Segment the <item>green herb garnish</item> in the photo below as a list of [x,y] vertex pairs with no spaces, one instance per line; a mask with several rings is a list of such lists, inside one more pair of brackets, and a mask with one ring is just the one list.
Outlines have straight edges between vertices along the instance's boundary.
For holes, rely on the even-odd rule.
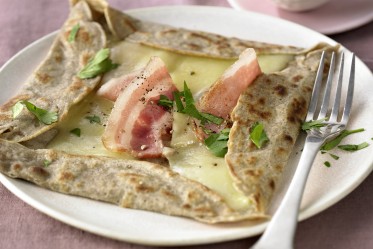
[[181,99],[183,96],[183,92],[180,92],[177,91],[173,92],[174,101],[176,105],[176,110],[181,113],[184,108],[184,106]]
[[332,140],[325,143],[320,149],[321,150],[327,151],[332,149],[339,145],[339,144],[343,139],[344,138],[352,134],[365,131],[364,127],[359,129],[351,130],[346,130],[342,131],[342,133]]
[[331,165],[329,161],[325,161],[324,164],[326,167],[331,167]]
[[263,124],[262,124],[258,122],[254,123],[251,129],[250,135],[250,139],[256,146],[256,147],[260,149],[268,140],[269,142],[269,140],[264,130],[264,128]]
[[177,112],[182,113],[189,116],[201,121],[201,127],[204,132],[209,135],[204,141],[205,144],[210,151],[216,156],[220,157],[224,157],[228,150],[227,143],[229,136],[229,129],[223,129],[220,133],[215,133],[207,128],[206,128],[205,124],[214,124],[219,125],[223,123],[224,119],[216,116],[212,114],[201,112],[196,108],[194,99],[193,95],[186,82],[184,80],[184,90],[180,92],[178,91],[173,92],[174,101],[170,100],[167,96],[161,95],[158,104],[165,107],[169,108],[173,107],[175,102],[175,108]]
[[370,145],[366,142],[363,142],[363,143],[355,145],[356,144],[349,144],[343,145],[339,145],[338,148],[346,151],[357,151],[365,148],[369,146]]
[[164,95],[160,95],[160,98],[158,102],[158,105],[168,108],[170,108],[170,110],[173,106],[173,101],[166,96]]
[[184,96],[185,100],[185,107],[181,112],[188,115],[193,117],[201,121],[202,124],[211,123],[218,125],[222,124],[224,120],[224,119],[211,114],[200,112],[199,112],[195,106],[194,99],[192,93],[187,85],[187,84],[184,80],[184,90],[182,95]]
[[22,111],[25,106],[40,122],[41,122],[47,125],[51,125],[50,124],[55,122],[58,120],[58,116],[57,112],[51,112],[41,108],[39,108],[30,102],[25,100],[17,102],[12,108],[13,116],[13,118],[16,118]]
[[219,125],[223,123],[224,119],[221,118],[211,114],[207,113],[200,112],[200,114],[203,118],[203,119],[208,121],[209,122]]
[[80,25],[78,22],[77,24],[73,26],[69,34],[68,38],[68,42],[70,42],[70,43],[74,41],[75,41],[76,36],[78,31],[79,31],[80,27]]
[[336,155],[331,153],[328,153],[333,159],[338,160],[339,158],[340,157]]
[[227,141],[228,143],[230,128],[225,128],[227,129],[223,129],[220,133],[216,133],[212,134],[207,138],[203,141],[207,147],[215,156],[220,157],[224,157],[228,150]]
[[307,131],[313,128],[319,129],[320,128],[325,126],[327,125],[323,123],[326,119],[327,118],[322,118],[324,119],[321,119],[313,121],[308,121],[303,123],[301,129],[305,131]]
[[75,128],[71,130],[70,129],[70,133],[76,135],[78,137],[82,136],[81,135],[81,129],[79,128]]
[[187,84],[184,80],[184,91],[180,92],[175,92],[173,93],[174,101],[176,105],[176,110],[177,112],[185,114],[194,118],[201,121],[202,125],[204,125],[207,123],[212,123],[218,125],[222,124],[224,120],[224,119],[216,116],[212,114],[206,113],[201,112],[196,108],[194,99],[191,91],[187,85]]
[[94,57],[90,59],[83,69],[78,73],[78,77],[82,79],[86,79],[95,77],[99,75],[107,72],[118,67],[120,65],[118,64],[113,63],[109,57],[110,56],[110,52],[109,48],[99,50]]
[[48,167],[52,162],[53,161],[45,160],[44,159],[43,165],[44,163],[44,167]]
[[13,119],[17,117],[22,111],[24,107],[24,103],[23,105],[22,101],[19,101],[12,107]]
[[95,115],[90,115],[92,116],[86,116],[85,119],[89,120],[91,124],[94,123],[101,124],[101,120],[100,117],[99,117]]

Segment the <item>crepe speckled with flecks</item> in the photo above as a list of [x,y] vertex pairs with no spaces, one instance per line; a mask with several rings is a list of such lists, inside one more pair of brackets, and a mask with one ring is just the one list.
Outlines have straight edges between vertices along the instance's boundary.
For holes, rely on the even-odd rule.
[[[172,215],[188,217],[208,223],[227,222],[266,217],[266,208],[288,159],[300,129],[300,125],[304,118],[321,50],[334,49],[325,44],[321,44],[311,49],[297,48],[224,37],[210,33],[187,30],[138,20],[110,7],[105,1],[99,0],[79,1],[71,0],[71,14],[57,36],[47,56],[24,85],[18,94],[0,107],[0,171],[10,177],[24,179],[45,188],[64,193],[112,203],[128,208],[147,210]],[[184,54],[220,58],[236,58],[246,47],[252,47],[260,54],[295,54],[295,60],[283,71],[267,75],[263,74],[243,93],[232,115],[233,126],[228,146],[227,163],[238,188],[252,200],[251,205],[245,210],[238,211],[231,208],[221,196],[200,183],[186,178],[172,171],[168,166],[144,161],[117,159],[107,157],[76,155],[42,148],[53,136],[57,124],[64,119],[72,106],[83,99],[99,85],[101,80],[100,76],[89,79],[79,79],[76,74],[99,49],[109,47],[114,42],[124,40]],[[16,118],[12,118],[11,107],[20,100],[28,100],[38,106],[58,113],[59,121],[51,125],[42,124],[26,111]],[[271,141],[262,151],[252,151],[252,145],[247,140],[247,132],[254,119],[260,119],[268,129],[268,135]],[[67,42],[68,34],[77,22],[81,29],[74,43]],[[42,167],[45,161],[51,162],[48,167]]]

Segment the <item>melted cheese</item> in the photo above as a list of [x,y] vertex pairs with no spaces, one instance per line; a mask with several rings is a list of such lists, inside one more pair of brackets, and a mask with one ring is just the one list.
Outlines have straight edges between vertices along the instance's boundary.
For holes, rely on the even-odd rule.
[[198,140],[194,134],[192,124],[186,115],[178,113],[174,113],[173,134],[171,145],[172,149],[165,150],[167,158],[173,170],[187,177],[187,178],[195,180],[214,190],[222,196],[233,209],[243,209],[249,205],[250,199],[237,190],[234,185],[224,158],[219,158],[211,154],[211,152],[201,143]]
[[[175,113],[173,127],[173,137],[171,143],[172,149],[167,153],[170,165],[173,170],[189,178],[200,182],[220,194],[232,208],[241,209],[247,207],[250,203],[249,199],[239,192],[235,188],[224,159],[213,156],[196,138],[188,122],[188,118],[182,114]],[[183,55],[126,42],[121,42],[113,47],[111,56],[113,61],[120,64],[119,68],[105,75],[103,82],[142,67],[146,64],[151,56],[159,56],[165,63],[178,89],[182,90],[185,80],[192,92],[197,96],[217,80],[224,70],[234,62],[233,60],[216,59]],[[78,104],[69,112],[68,116],[59,126],[60,131],[56,138],[50,143],[48,147],[75,154],[96,155],[123,158],[132,158],[126,153],[116,153],[106,150],[102,144],[101,139],[107,117],[112,109],[113,103],[98,97],[93,93]],[[263,55],[258,58],[262,71],[266,73],[282,70],[294,56],[288,55]],[[92,123],[85,117],[94,115],[99,116],[102,124]],[[69,131],[75,128],[81,128],[81,137],[76,136]]]
[[[113,106],[113,102],[98,97],[94,94],[90,94],[89,96],[73,107],[69,113],[67,118],[62,121],[59,125],[59,134],[48,144],[48,148],[52,148],[74,154],[108,156],[122,158],[133,158],[129,155],[124,153],[115,153],[107,150],[103,145],[101,141],[101,136],[104,132],[106,119],[110,113]],[[98,116],[101,122],[99,123],[91,122],[86,118],[94,115]],[[70,132],[74,128],[79,128],[82,132],[80,137]]]

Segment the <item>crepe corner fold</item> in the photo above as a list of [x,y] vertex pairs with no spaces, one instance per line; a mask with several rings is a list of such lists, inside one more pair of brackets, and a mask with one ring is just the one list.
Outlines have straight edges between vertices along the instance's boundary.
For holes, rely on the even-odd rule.
[[[267,212],[270,201],[276,189],[283,171],[287,164],[291,153],[300,132],[300,128],[305,119],[322,51],[329,52],[325,62],[326,67],[329,67],[331,51],[338,51],[339,46],[332,46],[321,43],[297,55],[293,61],[282,71],[259,76],[241,95],[238,102],[231,115],[233,123],[230,134],[228,146],[228,152],[225,158],[237,188],[247,195],[251,197],[260,212]],[[269,142],[262,148],[258,149],[250,139],[250,128],[257,122],[261,123],[265,129]]]
[[[205,32],[193,31],[139,20],[110,7],[105,0],[71,0],[71,13],[55,39],[46,57],[33,74],[26,82],[18,94],[0,107],[0,171],[10,177],[24,179],[45,188],[59,192],[117,204],[123,207],[146,210],[171,215],[189,217],[206,223],[229,222],[251,219],[266,218],[265,212],[279,177],[298,134],[300,123],[308,102],[309,92],[312,87],[315,66],[319,53],[317,49],[306,50],[290,46],[282,46],[259,42],[225,37]],[[100,84],[101,76],[85,79],[78,78],[77,74],[96,52],[122,39],[130,42],[167,50],[182,54],[228,59],[237,58],[242,51],[248,47],[252,47],[260,54],[292,54],[297,58],[282,72],[260,76],[248,90],[241,96],[232,116],[234,123],[231,133],[228,152],[226,160],[239,189],[252,198],[252,203],[244,210],[233,210],[220,195],[200,183],[186,178],[172,171],[169,167],[144,161],[116,159],[107,157],[74,155],[44,148],[46,143],[53,137],[54,129],[66,116],[72,106],[83,99]],[[271,143],[261,152],[255,152],[243,137],[247,136],[247,128],[254,119],[260,119],[267,127],[272,120],[275,125],[269,131]],[[22,112],[17,118],[13,118],[11,107],[20,100],[27,100],[41,108],[57,112],[59,120],[51,125],[44,125],[28,112]],[[267,118],[262,115],[266,109],[256,110],[255,105],[263,96],[271,109]],[[79,23],[80,27],[74,42],[69,42],[68,37],[74,26]],[[277,108],[272,108],[282,100],[287,103]],[[280,162],[274,162],[278,157],[277,153],[281,153]],[[325,44],[317,48],[330,49]],[[280,100],[275,98],[282,94]],[[252,91],[260,91],[254,95]],[[264,168],[269,163],[270,167]]]

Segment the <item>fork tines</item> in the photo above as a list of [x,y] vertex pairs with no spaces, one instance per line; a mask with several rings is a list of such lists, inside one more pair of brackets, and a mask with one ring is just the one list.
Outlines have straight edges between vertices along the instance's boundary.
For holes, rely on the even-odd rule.
[[[343,79],[344,67],[344,52],[341,53],[340,57],[339,68],[337,74],[338,78],[334,96],[335,96],[333,106],[331,107],[330,116],[328,116],[330,98],[332,91],[332,86],[335,81],[333,78],[335,71],[335,64],[336,56],[334,51],[331,56],[329,70],[327,78],[323,97],[320,109],[318,113],[317,117],[315,117],[317,107],[320,100],[320,92],[322,87],[324,67],[325,61],[326,53],[327,52],[323,51],[321,57],[317,73],[310,103],[306,119],[306,121],[313,120],[317,120],[324,119],[328,120],[328,123],[334,123],[338,122],[339,111],[340,107],[341,100]],[[351,66],[348,85],[346,98],[343,113],[341,118],[339,124],[346,125],[348,121],[351,109],[354,89],[355,67],[355,56],[352,52]]]

